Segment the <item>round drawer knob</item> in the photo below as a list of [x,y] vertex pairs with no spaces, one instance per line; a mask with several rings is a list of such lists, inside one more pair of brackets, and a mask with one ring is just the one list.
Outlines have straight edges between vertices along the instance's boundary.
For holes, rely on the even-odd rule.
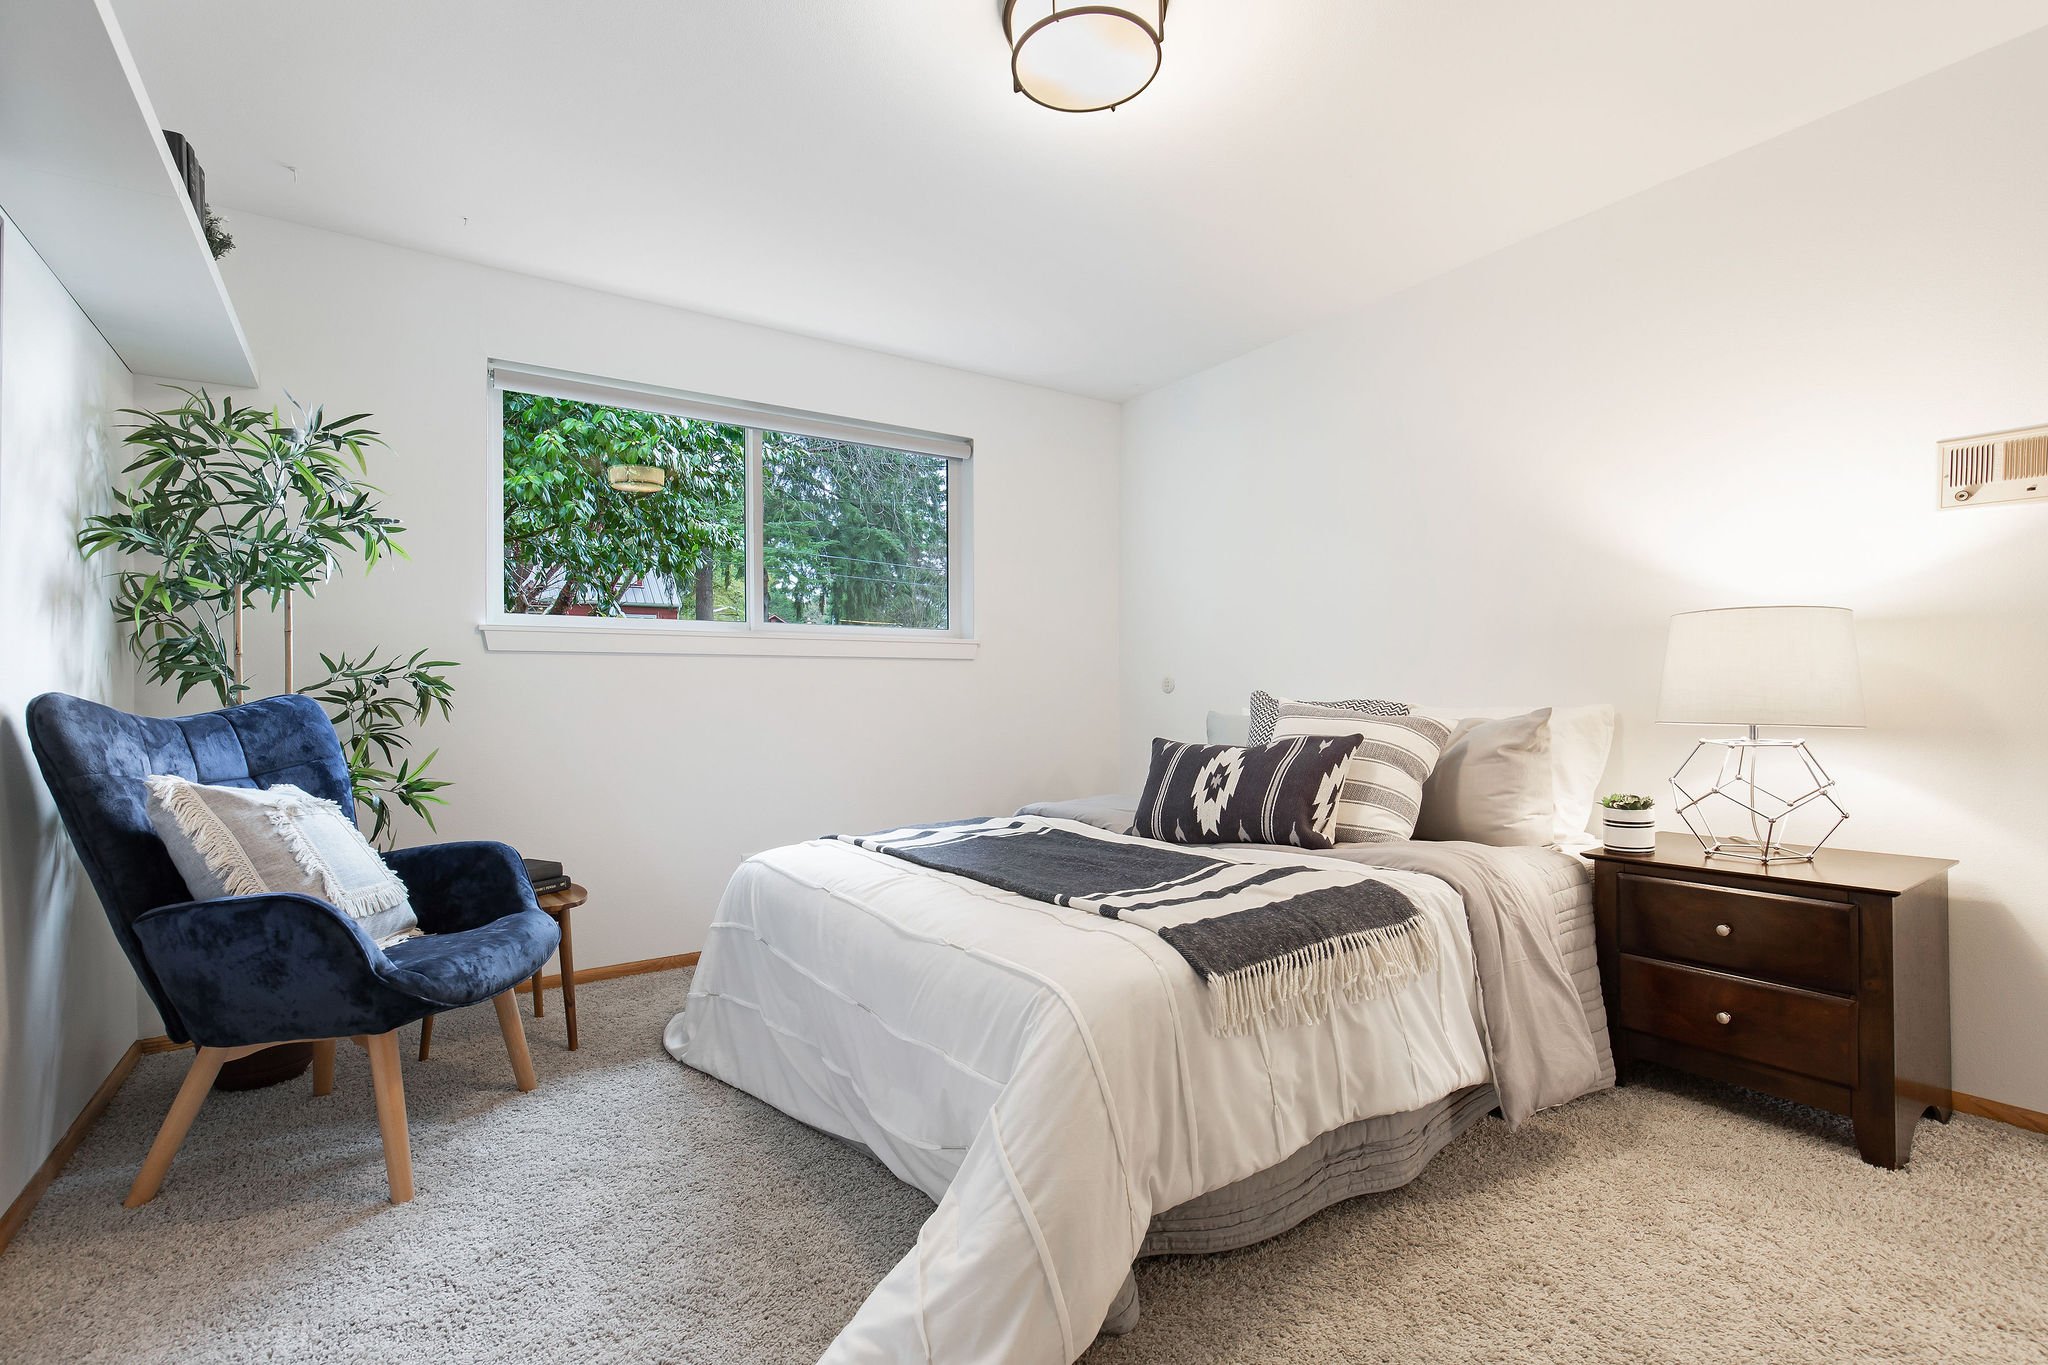
[[1723,923],[1715,925],[1715,931],[1717,935],[1724,938],[1731,935],[1732,929],[1730,925]]
[[1732,1014],[1726,1011],[1720,1011],[1715,1016],[1716,1022],[1724,1026],[1732,1023]]

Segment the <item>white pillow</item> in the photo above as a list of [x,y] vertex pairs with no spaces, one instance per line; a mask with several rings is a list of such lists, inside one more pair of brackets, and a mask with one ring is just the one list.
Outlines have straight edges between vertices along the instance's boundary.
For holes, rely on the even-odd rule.
[[[1551,708],[1550,730],[1556,847],[1570,851],[1583,851],[1599,841],[1588,830],[1599,783],[1607,764],[1615,727],[1615,708],[1610,704]],[[1531,711],[1529,707],[1464,707],[1414,706],[1413,713],[1455,722],[1465,719],[1501,719]]]
[[1344,783],[1338,796],[1336,844],[1405,840],[1412,837],[1420,811],[1424,784],[1449,738],[1453,726],[1440,719],[1422,716],[1364,716],[1346,709],[1291,702],[1280,702],[1272,737],[1275,742],[1286,738],[1359,735],[1363,741],[1346,762]]
[[330,902],[356,921],[367,935],[382,946],[420,933],[405,887],[340,808],[293,785],[278,784],[265,789],[202,785],[171,775],[146,776],[148,817],[195,899],[274,893],[302,893]]
[[1224,713],[1211,710],[1207,713],[1206,736],[1208,744],[1224,744],[1241,747],[1249,745],[1250,717],[1243,713]]

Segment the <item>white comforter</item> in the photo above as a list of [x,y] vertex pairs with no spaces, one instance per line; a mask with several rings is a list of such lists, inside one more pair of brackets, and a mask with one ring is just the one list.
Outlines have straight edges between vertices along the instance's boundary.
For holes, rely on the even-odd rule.
[[[1491,1077],[1464,904],[1444,881],[1414,872],[1381,873],[1413,899],[1439,940],[1438,968],[1386,996],[1342,1005],[1324,1022],[1224,1039],[1208,1029],[1206,991],[1183,959],[1149,930],[1045,904],[838,842],[820,841],[770,851],[743,864],[726,891],[684,1009],[665,1038],[673,1055],[817,1127],[859,1142],[939,1203],[913,1248],[873,1293],[824,1356],[831,1362],[1071,1362],[1092,1343],[1155,1213],[1274,1165],[1320,1134],[1356,1119],[1414,1109]],[[1304,854],[1245,850],[1245,858],[1292,862]]]

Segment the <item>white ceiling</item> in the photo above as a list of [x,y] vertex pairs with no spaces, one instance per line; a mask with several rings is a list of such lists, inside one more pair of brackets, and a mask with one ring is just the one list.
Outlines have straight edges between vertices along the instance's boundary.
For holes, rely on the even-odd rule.
[[1115,113],[1064,116],[1010,92],[997,0],[352,0],[119,0],[117,9],[159,114],[198,146],[216,204],[1076,392],[1122,398],[1247,351],[2048,23],[2048,0],[1174,0],[1161,75],[1141,98]]

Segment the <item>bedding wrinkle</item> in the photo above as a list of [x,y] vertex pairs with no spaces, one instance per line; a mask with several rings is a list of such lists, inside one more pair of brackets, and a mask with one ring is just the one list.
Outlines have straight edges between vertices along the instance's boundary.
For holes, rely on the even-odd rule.
[[[876,1025],[906,1045],[921,1049],[994,1089],[999,1089],[1007,1083],[1006,1079],[986,1074],[961,1058],[930,1041],[910,1035],[892,1024],[886,1017],[866,1002],[825,981],[751,926],[729,921],[718,921],[709,926],[711,930],[726,930],[749,934],[764,952],[772,954],[790,971],[802,977],[813,985],[872,1018]],[[733,997],[727,996],[750,1008],[761,1009],[758,1004]],[[693,987],[687,998],[695,998],[706,993]],[[763,1011],[763,1019],[774,1027],[774,1020]]]
[[[1115,1156],[1134,1233],[1133,1251],[1149,1222],[1150,1210],[1139,1216],[1128,1144],[1095,1036],[1078,1005],[1064,987],[1046,975],[1000,955],[980,949],[971,948],[938,935],[918,934],[872,905],[839,889],[806,882],[780,865],[763,861],[763,854],[750,861],[863,913],[870,919],[908,937],[960,953],[1030,981],[1062,1006],[1075,1035],[1085,1050],[1100,1103],[1115,1145]],[[884,861],[887,857],[844,844],[869,860]],[[898,879],[909,880],[908,874],[891,870]]]
[[1058,1272],[1030,1199],[1023,1189],[1003,1138],[998,1111],[992,1109],[987,1120],[990,1139],[1019,1213],[1030,1233],[1046,1283],[1049,1296],[1056,1311],[1065,1361],[1072,1360],[1079,1354],[1075,1349],[1071,1318]]
[[965,1147],[950,1145],[910,1133],[888,1122],[853,1073],[837,1064],[812,1038],[781,1025],[758,1005],[731,994],[693,991],[687,998],[744,1008],[760,1016],[763,1026],[779,1038],[802,1046],[811,1052],[818,1064],[842,1079],[862,1103],[876,1123],[881,1126],[897,1141],[923,1150],[937,1152],[963,1152]]

